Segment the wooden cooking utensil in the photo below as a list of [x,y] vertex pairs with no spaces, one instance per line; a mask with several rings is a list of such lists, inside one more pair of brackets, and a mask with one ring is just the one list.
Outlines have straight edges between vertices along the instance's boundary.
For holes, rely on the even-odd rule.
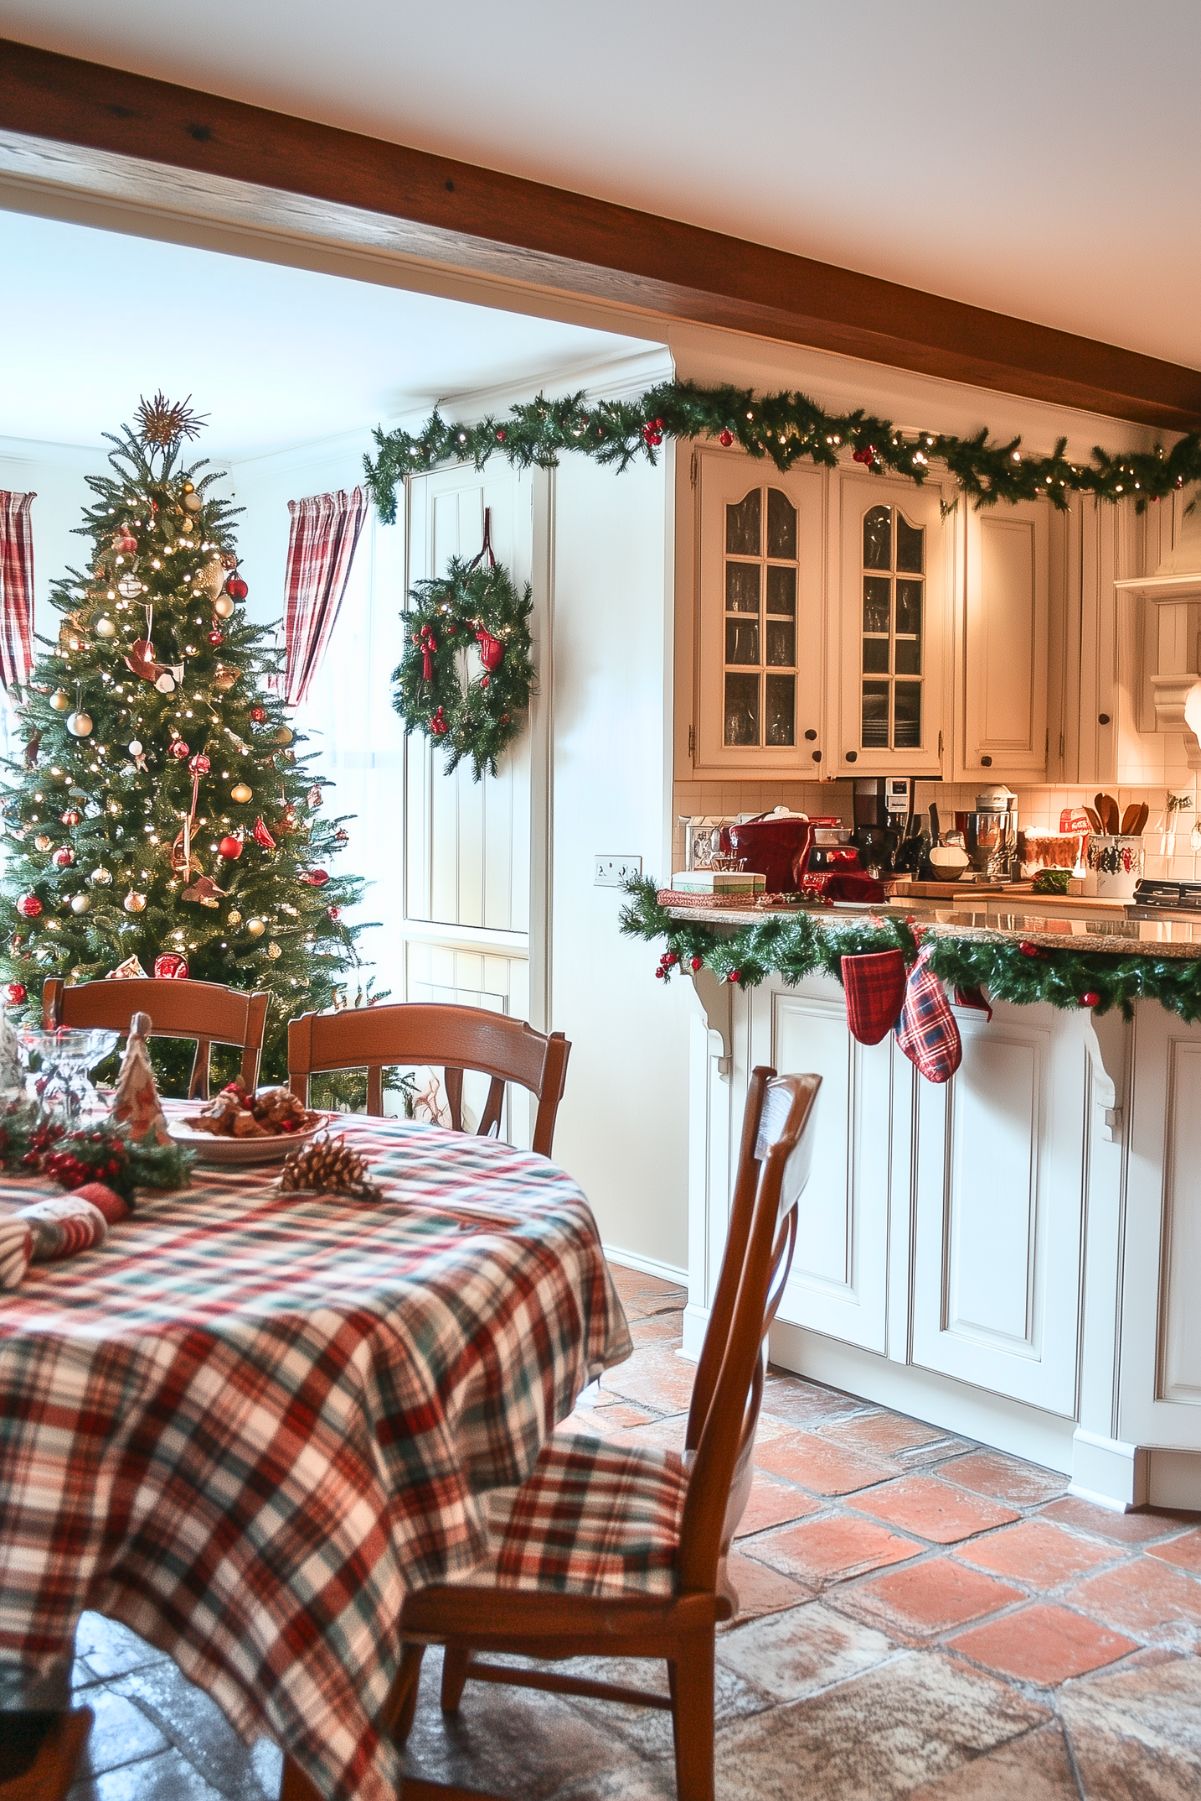
[[1131,802],[1126,808],[1122,815],[1120,829],[1121,835],[1134,835],[1136,829],[1135,825],[1140,809],[1140,804]]
[[1093,833],[1099,835],[1103,833],[1104,829],[1101,818],[1095,809],[1086,805],[1083,809]]
[[1106,793],[1098,793],[1095,797],[1096,808],[1101,818],[1105,834],[1117,835],[1119,831],[1119,813],[1116,801],[1112,796]]
[[1141,836],[1145,829],[1149,815],[1149,804],[1145,802],[1139,804],[1134,822],[1129,829],[1132,836]]

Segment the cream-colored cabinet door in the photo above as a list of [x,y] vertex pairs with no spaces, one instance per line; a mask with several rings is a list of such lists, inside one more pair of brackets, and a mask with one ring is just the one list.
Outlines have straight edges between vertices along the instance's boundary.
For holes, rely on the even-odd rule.
[[967,511],[962,649],[957,661],[961,688],[961,735],[955,775],[962,780],[1016,778],[1045,781],[1049,755],[1048,678],[1050,651],[1050,566],[1051,524],[1049,503],[1034,502]]
[[882,773],[937,775],[950,763],[950,734],[945,669],[949,644],[949,609],[955,573],[955,534],[941,511],[947,496],[936,483],[920,488],[906,481],[843,472],[834,479],[830,520],[833,681],[838,697],[838,718],[831,745],[831,773],[846,775]]
[[824,472],[810,467],[785,474],[736,453],[699,450],[696,459],[696,653],[693,758],[695,772],[736,771],[742,776],[822,773],[823,725]]
[[798,1241],[779,1312],[782,1320],[882,1354],[887,1351],[889,1203],[892,1101],[892,1035],[876,1046],[863,1046],[848,1032],[843,991],[834,979],[814,977],[783,993],[769,985],[755,992],[752,1002],[752,1058],[783,1071],[813,1071],[823,1077],[815,1124],[816,1138],[812,1171],[801,1206]]
[[1090,1088],[1084,1037],[1050,1006],[1013,1006],[997,1003],[992,1021],[957,1009],[963,1044],[962,1065],[945,1086],[918,1079],[915,1163],[915,1226],[911,1323],[913,1363],[983,1389],[1069,1417],[1075,1417],[1080,1313],[1081,1246]]

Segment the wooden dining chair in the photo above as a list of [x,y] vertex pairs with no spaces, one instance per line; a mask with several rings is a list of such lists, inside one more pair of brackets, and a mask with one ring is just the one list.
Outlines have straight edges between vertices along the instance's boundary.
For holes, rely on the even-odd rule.
[[515,1082],[538,1099],[531,1147],[541,1155],[550,1156],[558,1107],[563,1094],[570,1044],[561,1032],[543,1034],[523,1021],[483,1009],[449,1004],[401,1003],[325,1013],[309,1012],[290,1022],[288,1032],[289,1084],[308,1103],[310,1075],[348,1069],[367,1069],[367,1112],[376,1116],[383,1113],[383,1069],[396,1066],[441,1067],[453,1129],[463,1130],[463,1072],[478,1071],[492,1078],[477,1131],[482,1137],[498,1133],[507,1082]]
[[269,997],[266,992],[249,992],[191,979],[138,978],[101,980],[72,986],[53,976],[43,984],[44,1027],[105,1028],[127,1034],[133,1013],[143,1010],[152,1020],[152,1037],[196,1039],[196,1050],[186,1098],[209,1099],[210,1057],[212,1044],[235,1046],[242,1051],[240,1078],[244,1086],[252,1091],[257,1084]]
[[0,1801],[64,1801],[77,1777],[79,1763],[94,1717],[91,1707],[82,1707],[58,1714],[29,1713],[0,1714]]
[[[789,1272],[797,1231],[797,1207],[811,1164],[818,1075],[777,1076],[759,1067],[751,1077],[725,1253],[694,1382],[683,1454],[605,1442],[562,1432],[552,1437],[527,1482],[499,1498],[488,1562],[458,1582],[417,1590],[406,1599],[401,1617],[402,1673],[409,1676],[394,1730],[402,1743],[413,1723],[420,1658],[426,1643],[445,1645],[441,1707],[454,1713],[468,1678],[664,1708],[672,1713],[678,1801],[713,1801],[715,1627],[737,1612],[737,1596],[727,1576],[727,1555],[751,1489],[754,1434],[763,1391],[766,1338]],[[482,1651],[549,1661],[584,1656],[662,1658],[667,1663],[668,1695],[539,1668],[485,1661]]]

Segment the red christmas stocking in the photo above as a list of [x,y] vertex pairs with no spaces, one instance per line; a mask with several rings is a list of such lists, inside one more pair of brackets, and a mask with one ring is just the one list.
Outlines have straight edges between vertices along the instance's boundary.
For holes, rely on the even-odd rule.
[[881,952],[842,956],[841,970],[846,999],[848,1028],[859,1042],[870,1045],[880,1042],[897,1022],[905,997],[905,966],[900,950],[889,950]]
[[941,982],[928,964],[929,951],[922,950],[908,978],[902,1014],[896,1028],[896,1037],[901,1048],[927,1080],[937,1083],[948,1081],[959,1066],[963,1052],[957,1024]]

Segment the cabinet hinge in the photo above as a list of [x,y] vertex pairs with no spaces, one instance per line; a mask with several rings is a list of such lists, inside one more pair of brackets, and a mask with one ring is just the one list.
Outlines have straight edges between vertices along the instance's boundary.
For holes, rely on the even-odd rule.
[[944,734],[940,728],[938,735],[937,754],[940,760],[943,756],[944,742]]
[[1058,750],[1059,757],[1062,759],[1066,756],[1066,740],[1065,735],[1062,731],[1059,735]]
[[1044,763],[1049,762],[1049,726],[1045,734],[1044,757]]
[[698,478],[698,457],[695,449],[691,452],[690,467],[690,486],[695,490]]
[[694,759],[695,747],[695,730],[694,726],[690,724],[688,731],[688,755],[690,759]]

